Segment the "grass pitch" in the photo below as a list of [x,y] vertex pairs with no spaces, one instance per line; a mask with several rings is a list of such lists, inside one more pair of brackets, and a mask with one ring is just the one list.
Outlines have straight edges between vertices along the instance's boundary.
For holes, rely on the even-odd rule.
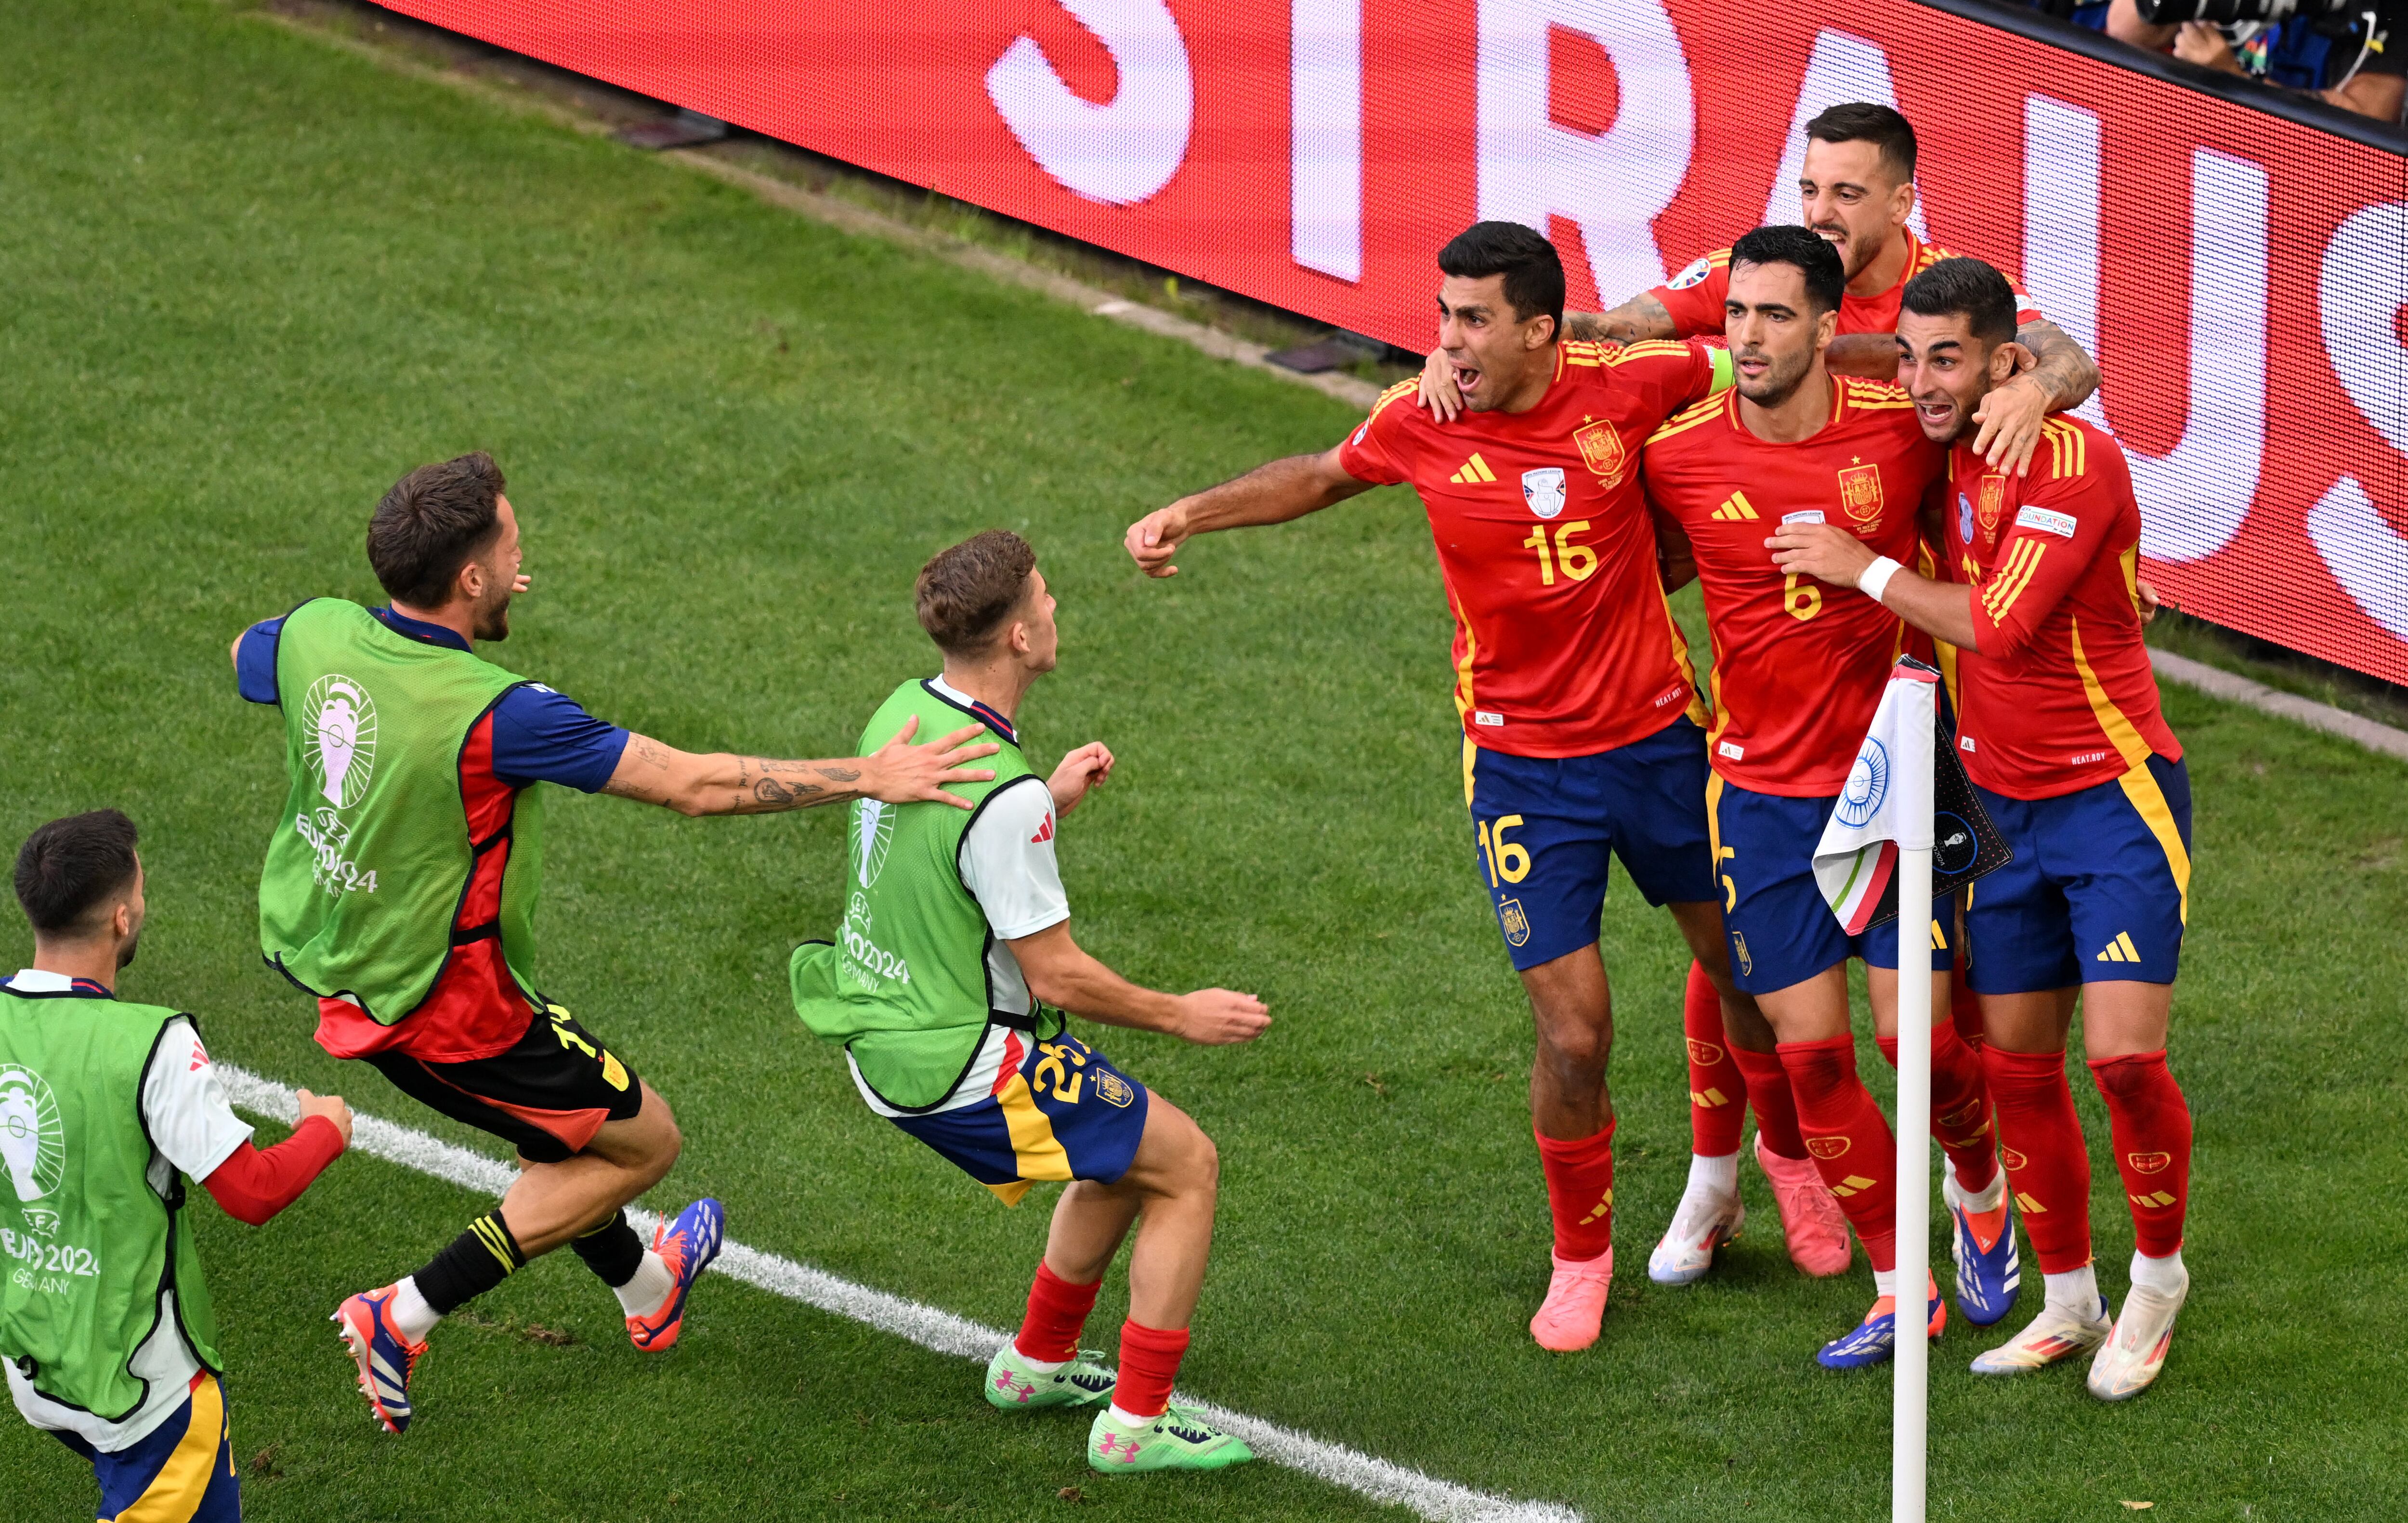
[[[1546,1278],[1546,1211],[1523,1104],[1528,1018],[1471,874],[1446,692],[1444,606],[1413,499],[1389,491],[1296,526],[1204,543],[1171,585],[1142,583],[1117,547],[1137,512],[1270,455],[1324,447],[1353,422],[1333,401],[931,262],[792,219],[700,177],[422,84],[206,0],[9,4],[9,87],[0,93],[0,388],[5,388],[0,841],[58,813],[113,803],[144,826],[154,918],[127,995],[196,1010],[219,1056],[494,1152],[310,1043],[311,1012],[256,960],[252,884],[281,783],[275,717],[236,700],[223,652],[236,628],[313,594],[374,595],[360,547],[366,508],[409,465],[484,446],[509,470],[537,584],[500,658],[619,721],[689,748],[835,754],[893,682],[931,667],[906,590],[930,550],[996,523],[1029,534],[1062,597],[1066,661],[1025,715],[1040,756],[1100,736],[1123,768],[1064,834],[1062,860],[1082,941],[1140,980],[1259,989],[1278,1022],[1253,1048],[1206,1051],[1111,1031],[1085,1032],[1214,1132],[1226,1158],[1222,1234],[1184,1384],[1225,1402],[1471,1486],[1567,1501],[1596,1518],[1869,1518],[1885,1509],[1888,1379],[1820,1372],[1811,1351],[1863,1310],[1870,1280],[1805,1283],[1760,1230],[1703,1286],[1665,1293],[1641,1272],[1685,1169],[1677,938],[1620,886],[1604,927],[1620,1007],[1622,1273],[1602,1343],[1569,1359],[1541,1354],[1523,1328]],[[1982,1341],[1954,1327],[1933,1358],[1934,1517],[2109,1518],[2145,1500],[2166,1519],[2391,1517],[2408,1483],[2397,1314],[2408,1290],[2401,989],[2408,980],[2408,769],[2243,711],[2168,691],[2193,763],[2200,869],[2173,1059],[2199,1117],[2189,1309],[2161,1387],[2123,1408],[2091,1402],[2075,1370],[1995,1386],[1964,1372]],[[1084,1471],[1081,1419],[1010,1421],[978,1401],[974,1368],[724,1281],[706,1283],[673,1356],[637,1357],[609,1297],[568,1255],[539,1261],[439,1333],[406,1440],[371,1430],[324,1315],[343,1294],[407,1272],[485,1203],[395,1167],[354,1157],[264,1230],[193,1210],[223,1323],[236,1440],[256,1518],[637,1519],[942,1516],[1354,1516],[1379,1508],[1268,1464],[1202,1480],[1111,1485]],[[541,976],[676,1105],[689,1147],[653,1204],[718,1193],[740,1239],[1002,1326],[1015,1320],[1046,1200],[1012,1213],[871,1116],[784,1005],[785,954],[836,917],[839,814],[703,822],[555,792]],[[0,1470],[19,1517],[90,1516],[89,1477],[49,1438],[0,1422]],[[2129,1228],[2112,1175],[2099,1171],[2101,1278],[2120,1297]],[[1116,1283],[1092,1326],[1104,1343],[1123,1312]],[[2104,1115],[2082,1085],[2076,1096],[2103,1158]]]

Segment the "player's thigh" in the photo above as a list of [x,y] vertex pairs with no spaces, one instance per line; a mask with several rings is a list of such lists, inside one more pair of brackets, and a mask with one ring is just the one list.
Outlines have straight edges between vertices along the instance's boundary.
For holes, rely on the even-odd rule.
[[[1812,853],[1832,801],[1819,798],[1796,798],[1754,792],[1715,777],[1706,788],[1713,852],[1719,863],[1732,978],[1739,988],[1764,1004],[1767,996],[1794,988],[1845,962],[1853,948],[1813,877]],[[1766,1014],[1789,1041],[1782,1020],[1767,1006]]]
[[2042,863],[2059,877],[2067,903],[2070,930],[2085,984],[2113,981],[2171,985],[2177,975],[2186,926],[2189,880],[2189,798],[2186,769],[2153,758],[2120,780],[2046,803],[2052,817],[2042,843]]
[[222,1389],[214,1377],[204,1373],[180,1408],[149,1435],[123,1450],[93,1455],[93,1465],[102,1494],[100,1516],[106,1517],[193,1519],[196,1523],[236,1523],[239,1516],[239,1481],[231,1452],[230,1429]]
[[1615,853],[1633,884],[1651,906],[1709,901],[1720,898],[1707,796],[1710,780],[1704,732],[1684,716],[1652,736],[1581,764],[1596,772],[1594,786],[1603,798]]
[[2039,804],[1989,792],[1977,786],[1974,792],[2011,851],[2011,860],[1966,886],[1964,922],[1969,982],[1978,997],[2033,995],[2067,988],[2082,981],[2063,884],[2044,865],[2042,843],[2054,822]]
[[1476,867],[1515,969],[1526,972],[1596,942],[1610,866],[1612,836],[1598,801],[1577,791],[1578,777],[1568,759],[1521,757],[1474,747],[1467,741],[1466,774]]
[[[1869,999],[1878,1037],[1893,1037],[1899,1028],[1897,1013],[1899,984],[1898,971],[1901,955],[1901,925],[1895,919],[1851,937],[1852,952],[1866,963]],[[1931,984],[1931,1018],[1934,1025],[1949,1017],[1951,983],[1959,969],[1957,918],[1953,898],[1938,905],[1927,931]]]
[[1146,1195],[1168,1196],[1217,1191],[1219,1161],[1216,1144],[1184,1111],[1157,1095],[1152,1098],[1141,1136],[1129,1166],[1117,1183],[1119,1189],[1135,1189]]

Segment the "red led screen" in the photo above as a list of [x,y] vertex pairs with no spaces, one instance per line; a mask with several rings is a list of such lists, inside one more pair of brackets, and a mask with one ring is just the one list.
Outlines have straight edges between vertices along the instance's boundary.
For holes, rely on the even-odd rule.
[[2146,522],[2147,575],[2190,611],[2401,683],[2408,669],[2408,170],[2398,156],[1904,0],[388,0],[404,12],[1405,347],[1427,348],[1438,244],[1479,217],[1514,218],[1550,231],[1568,256],[1575,308],[1619,302],[1764,220],[1794,221],[1798,126],[1826,104],[1868,98],[1897,104],[1922,136],[1920,225],[1934,242],[1999,263],[2100,361],[2105,381],[2085,414],[2111,427],[2128,452]]

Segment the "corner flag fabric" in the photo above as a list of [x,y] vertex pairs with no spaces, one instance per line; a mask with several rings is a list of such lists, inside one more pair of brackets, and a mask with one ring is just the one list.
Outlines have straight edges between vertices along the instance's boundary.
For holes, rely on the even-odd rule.
[[1978,800],[1956,760],[1951,739],[1929,721],[1930,709],[1902,701],[1910,684],[1936,684],[1939,672],[1920,661],[1903,657],[1894,668],[1872,723],[1815,851],[1813,868],[1821,892],[1845,930],[1854,935],[1896,918],[1897,820],[1891,782],[1896,765],[1918,747],[1935,758],[1933,893],[1939,898],[2011,860],[2013,855]]

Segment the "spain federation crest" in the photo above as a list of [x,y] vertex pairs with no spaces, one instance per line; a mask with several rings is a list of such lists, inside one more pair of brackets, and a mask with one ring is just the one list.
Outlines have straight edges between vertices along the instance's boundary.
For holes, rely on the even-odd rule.
[[[2006,481],[2002,475],[1985,475],[1978,484],[1978,498],[1974,517],[1985,543],[1994,542],[2002,515]],[[1968,535],[1967,539],[1970,544],[1971,536]]]
[[1516,948],[1526,945],[1530,937],[1531,927],[1526,913],[1518,898],[1502,900],[1498,906],[1498,913],[1501,928],[1509,943]]
[[1531,510],[1540,520],[1553,520],[1562,512],[1566,499],[1565,472],[1559,467],[1542,467],[1524,471],[1521,479],[1523,495]]
[[1883,491],[1878,465],[1858,465],[1842,468],[1837,473],[1842,508],[1851,521],[1866,529],[1877,528],[1883,510]]
[[1598,477],[1602,486],[1611,487],[1618,483],[1627,462],[1625,447],[1617,430],[1609,420],[1591,421],[1573,432],[1572,438],[1581,453],[1584,466]]

